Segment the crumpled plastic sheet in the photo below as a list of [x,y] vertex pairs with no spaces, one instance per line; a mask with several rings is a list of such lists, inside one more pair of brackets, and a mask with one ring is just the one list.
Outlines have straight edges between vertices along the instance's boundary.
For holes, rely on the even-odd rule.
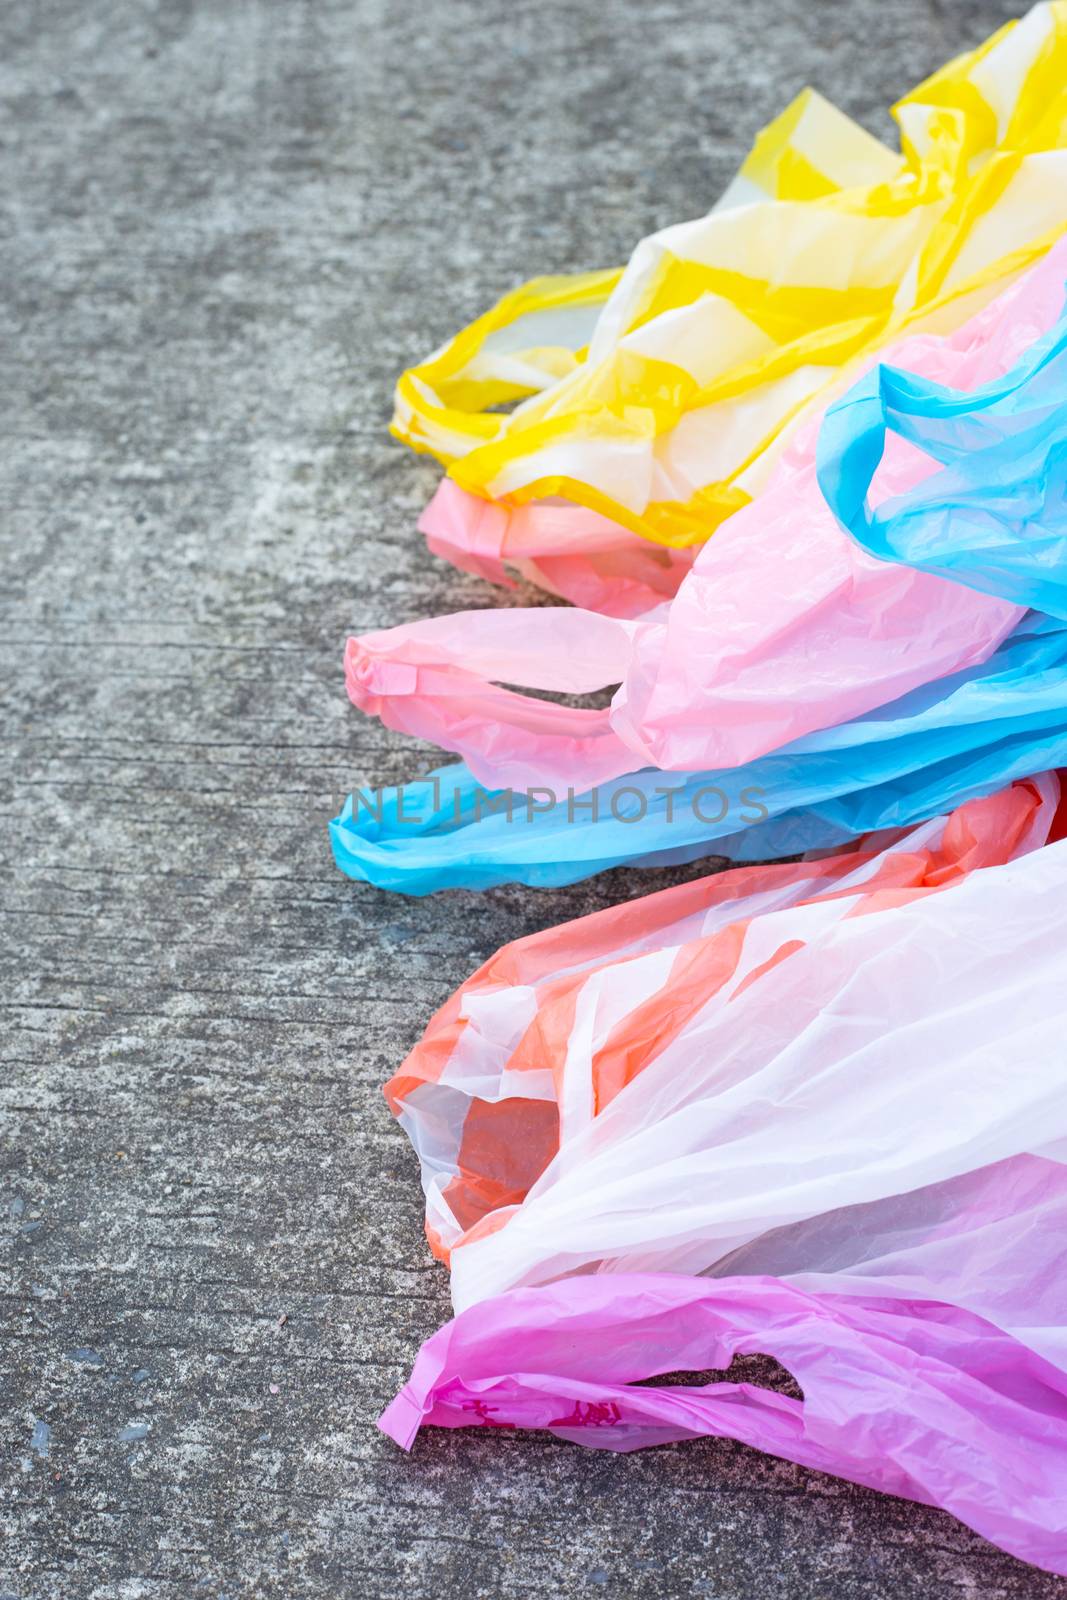
[[[572,599],[571,574],[595,609],[599,558],[622,564],[603,578],[603,603],[631,616],[641,600],[626,582],[642,586],[648,567],[632,569],[624,529],[671,548],[699,543],[762,487],[773,445],[785,424],[849,362],[911,326],[954,327],[1004,279],[1032,259],[1067,222],[1067,4],[1039,4],[977,50],[953,60],[894,107],[903,153],[892,152],[809,90],[764,131],[733,184],[708,216],[662,230],[639,243],[625,270],[532,280],[399,380],[393,429],[398,437],[444,462],[464,498],[451,497],[426,521],[431,543],[463,565],[499,578],[505,560]],[[545,522],[520,515],[529,503],[548,506]],[[486,519],[475,498],[496,503],[502,515]]]
[[[847,401],[831,408],[820,437],[817,418],[798,430],[764,495],[729,520],[703,550],[673,601],[635,620],[566,608],[486,610],[441,617],[348,640],[346,681],[353,703],[391,726],[461,754],[480,781],[496,786],[546,784],[586,789],[647,764],[673,771],[738,766],[819,728],[856,716],[931,680],[988,657],[1025,608],[1056,597],[1046,577],[1062,516],[1066,339],[1067,239],[953,336],[908,338],[889,353],[920,377],[891,379],[876,366]],[[885,561],[881,530],[907,517],[910,530],[925,507],[924,532],[908,540],[917,562],[903,566]],[[887,426],[891,426],[874,487],[882,508],[872,513],[866,550],[843,530],[823,491],[853,533]],[[989,563],[988,518],[1025,518],[1013,547],[1011,569]],[[557,706],[501,684],[582,695],[619,683],[609,708]],[[934,518],[952,559],[925,559]],[[962,495],[971,509],[966,534],[956,529]],[[1006,511],[996,475],[1020,498]],[[985,447],[973,464],[958,457],[980,438]],[[822,485],[816,473],[816,446],[822,437]],[[935,461],[952,455],[955,465],[938,473]],[[905,425],[900,405],[916,413]]]
[[[622,1450],[707,1434],[734,1438],[812,1467],[945,1508],[1018,1557],[1067,1572],[1067,1115],[1060,1090],[1062,962],[1056,935],[1067,876],[1067,843],[1043,844],[1063,832],[1059,779],[1047,774],[890,839],[873,840],[836,858],[720,874],[523,939],[494,956],[441,1010],[386,1092],[422,1158],[431,1243],[451,1261],[457,1319],[428,1341],[381,1426],[407,1448],[420,1425],[538,1427],[587,1445]],[[802,1400],[729,1381],[634,1389],[634,1382],[670,1372],[726,1368],[736,1352],[774,1355],[801,1385]]]
[[1067,764],[1067,624],[1029,612],[987,663],[944,678],[849,723],[821,731],[738,769],[676,774],[646,768],[589,792],[484,790],[464,764],[442,768],[427,779],[396,788],[356,792],[329,827],[335,862],[349,876],[392,891],[420,895],[451,888],[484,889],[512,881],[543,888],[567,885],[618,865],[661,866],[686,863],[712,854],[749,863],[839,845],[865,832],[915,823],[1037,771]]
[[[735,869],[630,902],[506,945],[468,980],[432,1019],[422,1039],[385,1088],[386,1097],[419,1154],[427,1203],[427,1234],[434,1252],[453,1263],[491,1229],[506,1251],[508,1227],[521,1206],[577,1171],[571,1147],[596,1148],[598,1121],[627,1095],[639,1076],[670,1051],[692,1054],[699,1046],[684,1042],[690,1029],[707,1044],[712,1084],[718,1061],[732,1059],[734,1032],[749,1028],[765,991],[784,980],[778,1007],[769,1006],[750,1050],[772,1059],[792,1041],[794,1016],[808,1017],[811,1005],[802,988],[809,965],[823,962],[823,944],[836,945],[840,922],[862,917],[879,922],[878,937],[890,947],[897,912],[945,889],[954,895],[969,875],[1029,854],[1050,839],[1060,797],[1059,780],[1050,775],[1014,785],[912,829],[864,840],[850,850],[816,860]],[[848,1048],[862,1052],[865,1032],[884,1032],[892,1016],[881,1000],[857,1027]],[[627,1198],[628,1249],[661,1220],[635,1221]],[[828,982],[847,973],[845,954]],[[818,1059],[818,1041],[812,1039],[805,1060]],[[826,1180],[836,1180],[831,1156]]]
[[[933,573],[978,591],[1062,618],[1067,617],[1067,313],[1008,376],[969,395],[898,368],[880,364],[828,412],[818,443],[818,480],[829,507],[861,547],[881,561],[903,564],[908,570]],[[873,508],[870,496],[889,436],[902,439],[942,466],[940,471]]]
[[[769,1453],[879,1490],[943,1508],[1020,1559],[1055,1572],[1067,1573],[1067,1381],[1063,1372],[987,1322],[931,1298],[894,1300],[804,1291],[772,1278],[727,1279],[626,1273],[615,1276],[584,1277],[501,1296],[460,1315],[423,1345],[410,1380],[380,1419],[382,1430],[407,1449],[420,1426],[542,1429],[585,1446],[623,1451],[710,1435],[741,1441]],[[770,1354],[789,1370],[802,1388],[802,1399],[737,1380],[637,1386],[640,1381],[675,1371],[696,1374],[729,1367],[735,1354]],[[1040,1272],[1047,1264],[1019,1233],[1025,1261]],[[989,1264],[1010,1269],[1018,1256]],[[1061,1301],[1056,1311],[1062,1327],[1067,1311]]]

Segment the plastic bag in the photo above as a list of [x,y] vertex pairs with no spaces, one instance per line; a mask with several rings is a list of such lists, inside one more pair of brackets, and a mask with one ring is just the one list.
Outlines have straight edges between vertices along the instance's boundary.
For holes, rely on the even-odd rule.
[[[835,858],[723,874],[536,934],[498,952],[440,1011],[386,1093],[422,1157],[431,1244],[451,1261],[458,1317],[423,1346],[411,1378],[380,1422],[406,1448],[421,1425],[543,1428],[592,1447],[625,1450],[710,1434],[737,1439],[811,1467],[945,1508],[1022,1559],[1067,1573],[1067,1122],[1060,1085],[1058,911],[1067,882],[1067,844],[1042,845],[1062,828],[1059,781],[1050,775]],[[802,1387],[802,1398],[728,1380],[633,1387],[659,1374],[727,1368],[737,1353],[773,1355]]]
[[[880,364],[828,412],[818,439],[818,479],[829,507],[859,544],[877,559],[948,578],[985,594],[1067,619],[1067,314],[1006,378],[966,395],[911,372]],[[870,494],[889,434],[906,441],[943,466],[932,476],[872,509]]]
[[[1055,777],[1018,784],[914,829],[820,860],[735,870],[664,891],[526,938],[503,948],[464,984],[430,1022],[424,1036],[386,1087],[386,1097],[419,1154],[427,1203],[427,1234],[435,1253],[456,1263],[490,1228],[503,1247],[522,1206],[576,1174],[572,1148],[598,1149],[597,1124],[662,1056],[685,1047],[687,1031],[716,1026],[708,1052],[711,1064],[730,1058],[732,1032],[745,1026],[737,1004],[757,1008],[777,964],[797,965],[802,941],[810,945],[801,965],[820,962],[841,921],[865,915],[889,947],[899,911],[950,885],[953,896],[971,873],[1010,861],[1047,842],[1061,792]],[[769,1009],[759,1028],[760,1051],[770,1059],[790,1045],[793,1014],[809,1014],[804,994]],[[623,1210],[633,1231],[624,1244],[637,1250],[647,1230],[626,1199]],[[864,1023],[866,1033],[883,1031],[890,1017],[877,1005]],[[576,1199],[576,1217],[589,1214],[589,1197]]]
[[1030,612],[986,664],[938,681],[852,722],[813,734],[742,768],[686,774],[642,770],[582,795],[570,789],[484,790],[464,765],[441,769],[425,780],[388,790],[357,791],[329,827],[335,862],[350,877],[414,896],[449,888],[485,889],[508,881],[555,888],[619,865],[665,866],[716,854],[742,863],[834,846],[873,829],[909,825],[1045,768],[1067,765],[1067,625]]
[[[904,154],[896,155],[808,90],[762,133],[731,189],[709,216],[665,229],[639,243],[625,271],[535,280],[514,292],[398,382],[393,432],[414,447],[437,455],[460,487],[508,508],[559,496],[666,546],[699,544],[762,485],[766,452],[787,420],[849,360],[918,320],[943,328],[956,325],[994,284],[1032,259],[1067,222],[1067,96],[1067,4],[1054,0],[1004,28],[982,47],[949,63],[894,107]],[[507,524],[493,534],[494,560],[507,559]],[[510,415],[490,408],[518,400]],[[464,542],[453,526],[453,550]]]
[[597,512],[562,502],[534,502],[510,508],[470,494],[446,477],[417,521],[431,551],[456,566],[504,587],[515,587],[509,569],[529,582],[588,610],[625,618],[640,616],[673,596],[692,565],[699,547],[677,549],[654,544]]
[[[755,918],[742,930],[740,955],[723,983],[710,982],[702,966],[692,982],[705,996],[675,1023],[648,998],[648,1034],[638,1032],[657,961],[660,990],[668,976],[666,954],[597,972],[579,994],[566,1042],[568,1076],[577,1107],[568,1132],[568,1101],[562,1105],[560,1148],[520,1203],[498,1207],[451,1248],[452,1299],[458,1310],[507,1290],[595,1270],[699,1272],[764,1233],[837,1207],[884,1199],[1067,1139],[1062,1061],[1063,899],[1067,886],[1067,845],[1059,843],[1008,864],[972,874],[945,893],[900,894],[888,914],[850,914],[847,901],[825,898]],[[591,1105],[592,1057],[613,1045],[619,1051],[641,1048],[641,1070],[595,1115]],[[704,959],[722,961],[721,946]]]
[[[1002,569],[988,575],[983,595],[954,581],[980,553],[962,546],[945,576],[890,564],[846,536],[826,502],[816,474],[817,418],[796,433],[765,494],[726,523],[701,553],[672,603],[633,621],[564,608],[460,613],[351,639],[346,652],[347,689],[355,704],[384,722],[462,755],[478,778],[495,786],[545,784],[586,789],[646,764],[677,772],[740,765],[815,730],[861,714],[931,680],[986,658],[1021,614],[1050,592],[1044,578],[1053,549],[1030,538],[1018,547],[1011,583]],[[974,439],[983,417],[999,443],[968,493],[976,516],[1001,471],[1021,489],[1037,476],[1025,430],[1007,433],[1036,407],[1067,398],[1067,316],[1063,314],[1067,240],[952,337],[912,337],[890,353],[927,379],[968,392],[954,395],[911,379],[908,392],[942,408],[926,425],[896,423],[875,485],[889,517],[897,504],[935,505],[946,476],[915,445],[934,436],[942,457]],[[882,437],[877,367],[857,393],[875,399],[831,409],[823,474],[835,503],[854,491],[830,481],[836,460],[861,422]],[[620,683],[610,707],[597,710],[559,706],[498,686],[504,683],[580,695]],[[1054,482],[1032,516],[1056,518]],[[1044,464],[1055,461],[1056,422],[1049,416]]]
[[[625,1274],[571,1279],[545,1288],[515,1291],[463,1313],[423,1345],[410,1380],[379,1421],[382,1429],[407,1449],[420,1426],[538,1428],[583,1445],[620,1451],[709,1435],[734,1439],[818,1470],[947,1510],[1013,1555],[1055,1572],[1067,1573],[1067,1534],[1062,1513],[1067,1491],[1067,1382],[1062,1371],[988,1323],[930,1297],[898,1301],[804,1292],[782,1281]],[[735,1355],[771,1354],[801,1386],[802,1399],[737,1380],[636,1385],[662,1373],[728,1370]],[[1019,1230],[1017,1241],[1037,1276],[1048,1267]],[[1012,1275],[1021,1308],[1026,1304],[1025,1284]],[[1067,1320],[1062,1298],[1056,1308],[1061,1329]]]

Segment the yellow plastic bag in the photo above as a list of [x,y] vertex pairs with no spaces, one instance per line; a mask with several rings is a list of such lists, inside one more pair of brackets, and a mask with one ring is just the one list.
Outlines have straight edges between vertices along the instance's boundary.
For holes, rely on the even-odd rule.
[[[896,155],[809,89],[763,132],[718,206],[698,221],[670,227],[640,242],[625,270],[533,280],[506,297],[429,359],[405,373],[398,384],[393,432],[416,449],[436,455],[462,489],[510,508],[554,496],[593,510],[652,540],[678,548],[699,543],[761,487],[770,448],[786,423],[849,364],[907,327],[952,330],[1067,228],[1067,0],[1048,0],[924,82],[894,108],[903,154]],[[518,401],[509,414],[489,409]]]

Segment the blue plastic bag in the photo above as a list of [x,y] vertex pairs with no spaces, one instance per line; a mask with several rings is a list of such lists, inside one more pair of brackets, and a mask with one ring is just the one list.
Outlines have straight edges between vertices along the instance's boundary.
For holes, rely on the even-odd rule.
[[1030,613],[986,663],[936,682],[849,723],[817,732],[742,768],[689,774],[644,769],[584,795],[558,795],[550,805],[548,791],[486,791],[460,763],[403,787],[355,794],[330,826],[334,856],[342,872],[380,887],[417,896],[449,888],[483,889],[513,881],[542,888],[566,885],[619,865],[663,866],[717,854],[737,862],[762,860],[840,844],[864,832],[910,824],[1035,773],[1067,763],[1067,623]]
[[[842,527],[872,556],[942,576],[979,591],[1067,619],[1067,312],[1006,376],[969,393],[952,390],[892,366],[875,365],[849,393],[829,409],[818,437],[818,485]],[[943,466],[907,493],[892,497],[872,511],[868,495],[883,454],[886,431],[896,432]]]

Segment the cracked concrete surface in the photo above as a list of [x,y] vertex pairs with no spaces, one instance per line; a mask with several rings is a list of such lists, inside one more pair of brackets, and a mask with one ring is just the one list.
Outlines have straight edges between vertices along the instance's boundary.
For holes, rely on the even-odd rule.
[[1067,1585],[1019,1565],[945,1517],[716,1442],[614,1458],[540,1437],[429,1433],[406,1459],[373,1426],[424,1337],[447,1316],[446,1280],[424,1247],[416,1166],[377,1089],[448,991],[503,940],[641,890],[651,879],[620,874],[550,896],[517,889],[412,903],[353,886],[332,869],[323,824],[353,782],[395,780],[424,768],[426,752],[361,720],[345,703],[339,662],[346,632],[503,598],[428,557],[413,524],[438,475],[386,437],[396,373],[525,275],[614,264],[648,229],[704,210],[759,127],[808,81],[881,133],[889,100],[1021,8],[991,0],[392,0],[38,0],[0,15],[5,322],[2,487],[4,987],[0,1225],[4,1237],[0,1596],[22,1600],[344,1600],[381,1596],[700,1596],[723,1600],[1053,1599]]

